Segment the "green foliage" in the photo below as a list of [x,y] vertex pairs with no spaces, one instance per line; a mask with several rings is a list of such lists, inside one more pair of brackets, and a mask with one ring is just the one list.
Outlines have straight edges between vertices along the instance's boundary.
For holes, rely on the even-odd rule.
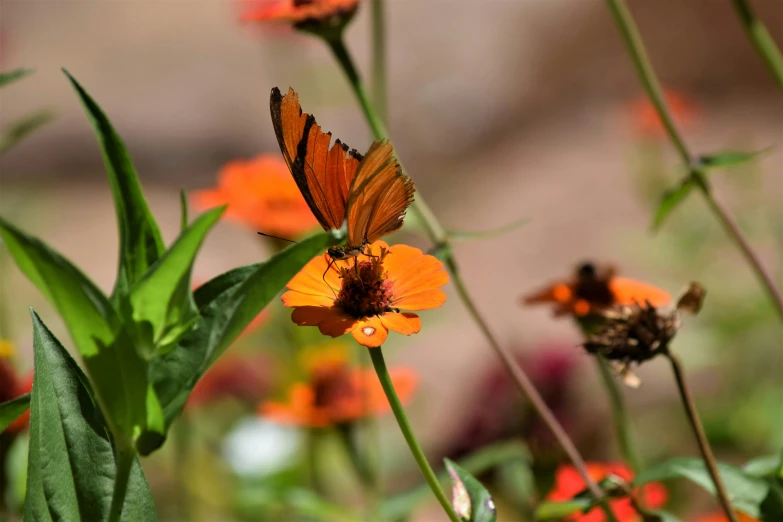
[[[35,375],[31,401],[31,426],[28,462],[27,492],[24,509],[24,521],[85,520],[105,520],[109,511],[117,471],[112,441],[87,379],[73,359],[33,311]],[[128,492],[121,520],[134,521],[153,521],[157,520],[150,492],[139,461],[135,458],[128,484]]]
[[677,206],[683,202],[694,186],[694,182],[689,177],[679,184],[676,188],[666,191],[662,196],[653,221],[653,230],[657,231],[669,215]]
[[572,514],[584,511],[590,508],[593,504],[592,500],[588,498],[576,498],[571,500],[559,502],[543,502],[537,509],[535,515],[537,520],[559,520]]
[[[764,481],[746,474],[740,469],[724,463],[718,463],[718,471],[724,484],[733,507],[757,518],[760,516],[760,506],[770,492],[770,485]],[[668,480],[678,478],[685,478],[698,485],[715,496],[714,485],[703,460],[698,458],[675,458],[660,463],[646,469],[636,476],[634,484],[638,486],[651,482]]]
[[0,404],[0,434],[12,423],[29,408],[31,394],[28,393]]
[[26,116],[12,123],[0,136],[0,155],[4,154],[13,147],[30,134],[39,128],[52,120],[54,116],[52,112],[42,109]]
[[128,153],[121,139],[100,107],[75,79],[68,72],[64,71],[81,101],[93,126],[101,148],[114,200],[120,239],[120,252],[118,274],[113,296],[126,294],[131,286],[145,275],[150,267],[164,253],[164,247],[160,232],[144,198],[135,169]]
[[703,170],[734,167],[748,163],[755,160],[769,152],[770,149],[763,149],[765,150],[751,152],[733,151],[723,151],[711,154],[700,156],[696,161],[699,168]]
[[480,231],[447,231],[448,238],[454,241],[466,241],[488,239],[504,235],[530,223],[530,218],[521,218],[496,228]]
[[14,70],[0,73],[0,87],[4,87],[33,73],[32,69],[21,68]]
[[453,487],[452,505],[456,513],[466,522],[494,522],[496,518],[496,508],[490,494],[484,486],[468,472],[449,459],[444,459],[445,465],[452,479]]

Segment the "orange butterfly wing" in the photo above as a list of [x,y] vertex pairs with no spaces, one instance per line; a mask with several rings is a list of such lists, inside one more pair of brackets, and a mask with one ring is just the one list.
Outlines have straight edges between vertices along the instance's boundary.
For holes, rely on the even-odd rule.
[[271,92],[270,109],[275,133],[284,158],[297,185],[314,215],[325,230],[341,228],[345,217],[349,191],[362,157],[356,150],[351,150],[337,139],[330,149],[331,133],[323,132],[313,116],[302,111],[297,93],[290,89],[284,97],[276,86]]
[[392,144],[385,140],[373,143],[361,162],[351,186],[347,204],[348,236],[348,246],[360,247],[366,241],[370,243],[398,229],[402,226],[407,207],[412,203],[415,190],[413,181],[404,174],[393,153]]
[[652,306],[659,307],[670,305],[672,299],[670,294],[664,290],[649,284],[629,278],[614,276],[609,281],[609,285],[617,304],[631,305],[635,302],[644,305],[645,301],[649,301]]

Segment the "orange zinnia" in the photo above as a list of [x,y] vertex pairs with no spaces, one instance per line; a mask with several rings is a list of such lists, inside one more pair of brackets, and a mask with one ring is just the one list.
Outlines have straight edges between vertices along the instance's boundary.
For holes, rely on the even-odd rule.
[[[323,427],[353,421],[366,416],[388,412],[391,408],[374,371],[349,367],[341,362],[327,360],[311,369],[309,382],[295,384],[290,387],[287,400],[283,402],[267,401],[258,408],[260,414],[282,424],[288,424],[306,427]],[[418,380],[416,373],[407,368],[392,368],[389,373],[401,401],[405,403],[410,399],[416,387]]]
[[[558,468],[556,473],[554,489],[547,495],[547,500],[556,501],[568,501],[586,489],[586,484],[574,466],[565,465]],[[591,462],[587,464],[588,474],[598,483],[609,475],[615,475],[628,482],[633,479],[633,472],[625,465],[621,463],[601,463]],[[664,486],[658,483],[649,483],[635,490],[634,493],[648,508],[655,509],[662,507],[668,499],[668,494]],[[630,499],[626,498],[610,499],[609,504],[618,522],[636,522],[641,520]],[[602,522],[606,521],[605,514],[599,509],[594,508],[586,513],[575,513],[565,519],[573,522]]]
[[537,292],[523,297],[523,304],[535,304],[546,303],[554,305],[555,316],[570,315],[581,317],[601,312],[615,305],[631,305],[635,303],[644,304],[647,300],[655,307],[667,306],[672,301],[669,293],[652,285],[629,278],[617,277],[611,268],[598,269],[591,263],[583,263],[577,268],[575,276],[568,280],[556,282]]
[[360,0],[263,0],[248,3],[248,9],[242,16],[242,21],[265,21],[288,22],[295,24],[311,21],[324,21],[334,18],[343,18],[352,16],[355,12]]
[[218,186],[212,189],[196,191],[194,195],[196,205],[205,209],[227,204],[226,218],[243,223],[255,230],[282,237],[296,237],[308,231],[318,224],[291,175],[285,162],[281,158],[271,155],[261,155],[251,160],[230,162],[221,169],[218,176]]
[[388,246],[384,241],[376,241],[354,260],[335,262],[326,254],[315,257],[287,284],[288,291],[282,296],[283,304],[293,308],[292,321],[301,326],[317,326],[322,334],[337,337],[350,332],[361,345],[368,347],[380,347],[386,339],[390,330],[407,335],[419,333],[422,321],[415,313],[400,313],[400,309],[417,311],[440,307],[447,297],[439,288],[448,282],[448,276],[439,260],[432,256],[423,254],[419,249],[404,245]]
[[[648,138],[660,138],[666,136],[666,131],[659,117],[656,109],[647,96],[634,102],[632,108],[634,124],[639,135]],[[665,88],[664,93],[666,101],[673,119],[676,125],[684,126],[689,124],[695,119],[697,111],[692,101],[685,96],[675,91]]]

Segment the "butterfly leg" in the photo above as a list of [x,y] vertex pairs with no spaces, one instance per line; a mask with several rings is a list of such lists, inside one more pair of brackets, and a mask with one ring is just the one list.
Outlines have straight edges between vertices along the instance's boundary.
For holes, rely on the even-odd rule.
[[327,284],[332,291],[334,296],[336,300],[338,296],[333,287],[327,281],[326,283],[325,277],[328,272],[332,266],[335,262],[335,258],[330,258],[330,260],[325,271],[322,276],[322,280]]

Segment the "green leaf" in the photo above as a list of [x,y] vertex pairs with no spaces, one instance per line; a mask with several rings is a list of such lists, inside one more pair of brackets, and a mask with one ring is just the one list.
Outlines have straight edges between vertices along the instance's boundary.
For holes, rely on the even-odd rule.
[[324,252],[328,247],[338,242],[334,237],[326,233],[319,233],[276,254],[266,262],[233,270],[215,278],[197,290],[195,299],[201,314],[192,330],[187,333],[172,350],[150,361],[150,375],[163,408],[167,427],[176,417],[184,405],[191,390],[198,380],[250,322],[280,291],[301,268],[315,256]]
[[592,500],[588,498],[579,498],[561,502],[544,502],[536,509],[535,516],[537,520],[559,520],[572,514],[584,511],[592,506]]
[[30,400],[30,393],[25,394],[0,404],[0,434],[12,423],[29,408]]
[[5,86],[29,75],[33,73],[32,69],[21,68],[14,70],[0,73],[0,88]]
[[141,343],[152,346],[153,351],[170,344],[192,327],[198,313],[192,297],[190,278],[196,254],[208,232],[217,222],[225,208],[218,208],[205,213],[184,231],[167,252],[153,265],[142,279],[131,288],[129,300],[134,322],[142,326],[142,330],[151,337],[139,339]]
[[3,131],[2,135],[0,135],[0,155],[4,154],[24,138],[39,128],[53,119],[53,113],[47,110],[39,110],[12,123],[10,127]]
[[447,234],[450,239],[454,241],[466,241],[486,239],[503,235],[519,228],[531,222],[531,218],[521,218],[496,228],[480,231],[448,231]]
[[653,225],[653,230],[657,231],[671,212],[684,200],[694,186],[692,179],[686,179],[679,184],[676,188],[667,191],[663,194],[654,218]]
[[[35,376],[31,402],[31,423],[27,486],[24,514],[24,521],[89,520],[106,520],[110,506],[116,473],[116,468],[113,447],[100,410],[94,399],[89,382],[77,364],[33,311]],[[122,521],[157,520],[150,491],[139,461],[135,459],[131,472]]]
[[776,454],[774,455],[770,455],[758,457],[747,462],[742,468],[743,472],[753,477],[761,478],[774,475],[777,471],[781,463],[781,459],[780,455]]
[[164,246],[160,232],[144,198],[134,166],[121,139],[100,107],[71,75],[67,71],[63,70],[83,104],[100,144],[114,199],[120,239],[120,249],[118,275],[112,296],[124,295],[132,285],[144,276],[148,269],[164,253]]
[[700,156],[696,161],[696,165],[703,170],[732,167],[753,161],[768,153],[772,148],[767,148],[762,150],[750,152],[734,151],[724,151]]
[[94,383],[100,401],[109,416],[109,422],[115,435],[131,437],[138,427],[144,428],[146,422],[147,364],[137,353],[133,344],[111,304],[101,291],[71,263],[38,239],[31,237],[0,218],[0,235],[20,269],[57,309],[68,329]]
[[496,518],[496,508],[490,494],[484,486],[468,472],[449,459],[444,459],[445,465],[452,479],[452,505],[459,516],[466,522],[494,522]]
[[[724,484],[733,507],[757,518],[759,517],[759,506],[768,494],[770,486],[762,480],[749,476],[736,467],[723,463],[718,463],[718,471]],[[638,486],[646,483],[677,478],[685,478],[707,490],[710,494],[715,495],[714,485],[702,459],[694,458],[675,458],[650,467],[641,472],[634,480],[634,484]]]
[[774,482],[769,483],[770,488],[768,493],[759,507],[760,512],[759,519],[763,522],[778,522],[783,520],[783,486],[780,485]]
[[180,218],[180,228],[182,234],[188,226],[189,220],[189,211],[187,195],[185,189],[180,189],[180,209],[181,213]]

